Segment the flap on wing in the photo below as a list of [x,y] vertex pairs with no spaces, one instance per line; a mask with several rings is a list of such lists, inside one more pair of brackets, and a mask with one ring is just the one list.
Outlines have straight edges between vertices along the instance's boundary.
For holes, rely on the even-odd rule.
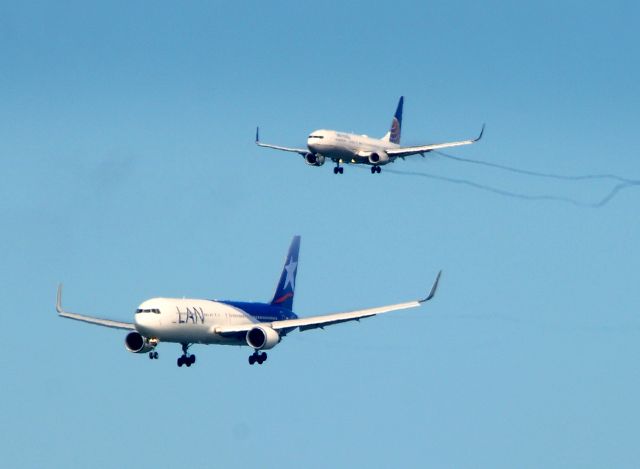
[[278,330],[299,328],[301,331],[328,326],[340,323],[369,317],[393,311],[410,308],[417,307],[421,305],[420,301],[409,302],[355,311],[315,316],[293,319],[269,322],[238,325],[239,326],[221,326],[213,328],[213,332],[220,335],[231,335],[242,332],[247,332],[259,324]]
[[366,316],[362,316],[355,318],[340,319],[328,322],[318,323],[306,325],[299,326],[299,330],[302,331],[319,328],[323,329],[324,327],[345,322],[352,321],[359,321],[360,319],[367,318],[374,315],[368,315]]
[[355,311],[316,316],[307,317],[289,320],[277,321],[272,323],[272,327],[277,330],[280,329],[294,328],[298,327],[301,331],[310,329],[323,327],[352,320],[356,320],[398,310],[416,307],[420,306],[420,302],[416,301],[409,302]]
[[129,330],[135,330],[134,324],[130,323],[111,320],[107,319],[99,318],[77,314],[65,311],[62,306],[62,285],[60,284],[57,291],[56,309],[60,317],[62,317],[78,321],[111,328]]
[[106,327],[117,329],[131,330],[135,330],[134,324],[106,319],[98,318],[71,313],[65,312],[61,312],[59,316],[70,319],[101,326]]
[[310,152],[307,149],[295,148],[266,144],[260,142],[256,142],[257,145],[261,147],[269,148],[287,152],[290,152],[297,153],[304,156],[306,154]]
[[432,299],[436,293],[442,272],[440,270],[435,280],[428,295],[423,299],[401,303],[389,305],[354,311],[321,315],[263,323],[247,324],[236,326],[223,326],[215,327],[212,332],[222,335],[229,335],[242,332],[246,332],[259,324],[278,330],[299,328],[300,331],[319,328],[344,322],[361,319],[394,311],[411,308],[418,307],[423,303]]
[[419,146],[415,146],[392,148],[385,150],[389,156],[400,157],[410,156],[410,155],[426,153],[435,150],[456,147],[472,144],[478,142],[483,136],[485,125],[483,124],[480,134],[474,139],[452,142],[439,143]]
[[297,153],[303,156],[310,152],[308,149],[295,148],[282,146],[262,143],[259,138],[259,128],[256,128],[256,137],[255,142],[257,146],[274,149],[282,151]]

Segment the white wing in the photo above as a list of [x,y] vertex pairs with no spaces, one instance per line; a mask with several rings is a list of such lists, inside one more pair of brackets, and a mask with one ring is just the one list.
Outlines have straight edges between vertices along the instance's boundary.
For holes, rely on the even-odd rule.
[[99,318],[77,314],[65,311],[62,307],[61,299],[62,295],[62,285],[58,285],[56,308],[59,316],[83,322],[116,329],[135,330],[134,324],[129,323]]
[[434,150],[462,146],[472,144],[478,141],[482,138],[485,126],[483,125],[482,129],[478,137],[474,139],[454,142],[450,142],[417,146],[403,147],[386,149],[385,151],[389,156],[398,157],[404,157],[416,154],[423,154]]
[[255,142],[257,146],[268,148],[289,152],[293,152],[305,156],[309,151],[308,149],[294,148],[268,144],[263,143],[259,141],[259,127],[256,130],[256,138]]
[[[289,320],[276,321],[269,323],[262,323],[276,330],[299,328],[301,331],[318,328],[340,323],[374,316],[400,310],[417,307],[433,298],[436,292],[441,275],[441,270],[435,280],[430,292],[426,298],[418,300],[354,311],[307,317]],[[249,325],[222,327],[218,327],[213,330],[219,334],[227,334],[232,333],[245,332],[253,328],[257,324],[247,324]]]

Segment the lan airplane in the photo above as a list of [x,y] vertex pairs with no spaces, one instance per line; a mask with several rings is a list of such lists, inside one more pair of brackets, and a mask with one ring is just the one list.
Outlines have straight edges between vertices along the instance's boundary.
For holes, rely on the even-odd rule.
[[154,349],[162,342],[181,343],[183,353],[177,360],[177,365],[190,367],[196,360],[196,356],[187,352],[192,344],[247,345],[255,350],[249,358],[249,364],[262,364],[267,358],[266,350],[273,348],[289,333],[297,329],[303,331],[373,316],[384,313],[416,307],[433,298],[436,292],[441,273],[439,272],[428,296],[422,299],[401,303],[354,311],[306,317],[299,317],[292,311],[297,270],[299,257],[300,237],[294,236],[273,298],[269,303],[263,303],[196,299],[154,298],[145,301],[136,308],[133,323],[123,322],[67,312],[62,307],[62,287],[58,287],[56,308],[58,316],[101,326],[129,331],[125,338],[125,348],[132,353],[148,353],[150,359],[158,359],[158,352]]
[[436,150],[472,144],[480,140],[484,131],[484,124],[478,137],[470,140],[413,146],[400,146],[403,105],[404,98],[400,97],[389,131],[382,139],[371,138],[366,135],[360,135],[331,130],[316,130],[309,135],[306,149],[286,147],[262,143],[259,139],[259,128],[256,129],[256,145],[263,147],[301,154],[308,165],[315,166],[322,166],[328,158],[335,163],[334,174],[343,174],[344,168],[340,164],[364,164],[371,165],[371,173],[381,173],[381,166],[394,162],[396,159],[418,154],[422,156],[426,153]]

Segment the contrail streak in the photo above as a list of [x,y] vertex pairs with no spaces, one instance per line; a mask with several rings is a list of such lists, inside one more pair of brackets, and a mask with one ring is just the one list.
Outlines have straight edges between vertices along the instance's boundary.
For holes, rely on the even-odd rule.
[[[616,185],[602,198],[598,201],[593,203],[583,202],[572,198],[545,194],[539,195],[531,195],[509,191],[482,184],[469,180],[448,177],[419,172],[412,172],[385,168],[384,172],[404,176],[419,177],[447,182],[460,185],[464,185],[503,196],[517,199],[534,201],[541,200],[561,202],[569,203],[579,207],[598,208],[603,206],[610,202],[620,191],[627,188],[640,185],[640,181],[628,180],[614,176],[605,175],[609,178],[626,181]],[[595,179],[591,176],[582,176],[579,178],[588,179]]]
[[526,170],[499,164],[472,159],[458,157],[439,151],[434,151],[434,153],[446,158],[459,162],[475,164],[498,169],[519,174],[560,180],[575,181],[585,180],[606,179],[616,180],[622,183],[632,184],[630,185],[640,184],[640,180],[637,180],[625,178],[612,174],[600,174],[576,176],[570,176]]

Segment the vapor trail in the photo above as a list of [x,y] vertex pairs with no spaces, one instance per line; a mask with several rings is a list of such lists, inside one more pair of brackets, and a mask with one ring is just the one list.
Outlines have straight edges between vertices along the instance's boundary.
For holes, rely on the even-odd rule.
[[606,179],[616,180],[622,183],[632,184],[630,185],[640,184],[640,180],[637,180],[625,178],[612,174],[600,174],[576,176],[569,176],[550,173],[539,172],[517,168],[499,164],[472,159],[458,157],[439,151],[434,151],[436,154],[454,161],[465,163],[469,163],[498,169],[519,174],[561,180],[578,181],[583,180]]
[[[385,168],[385,173],[390,173],[403,176],[408,176],[419,177],[448,182],[461,185],[464,185],[503,196],[525,200],[542,200],[563,202],[582,207],[597,208],[604,206],[612,200],[620,191],[629,187],[640,185],[640,181],[628,180],[614,176],[606,176],[606,177],[626,181],[620,183],[615,186],[601,199],[594,203],[587,203],[567,197],[548,195],[531,195],[509,191],[478,183],[469,180],[453,178],[418,172],[412,172],[390,169]],[[579,178],[593,179],[595,177],[585,176]]]

